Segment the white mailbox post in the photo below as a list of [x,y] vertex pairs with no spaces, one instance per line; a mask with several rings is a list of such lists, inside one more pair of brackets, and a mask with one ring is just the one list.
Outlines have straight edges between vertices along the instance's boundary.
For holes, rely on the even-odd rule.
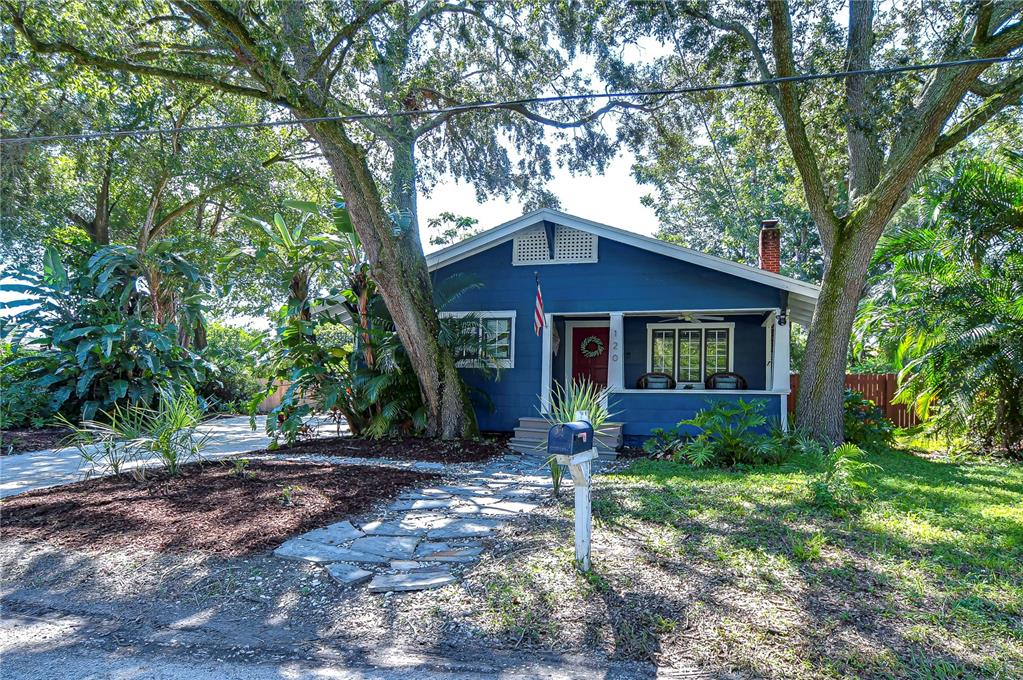
[[573,480],[575,496],[574,514],[575,518],[575,558],[579,569],[584,573],[590,571],[591,527],[591,462],[599,456],[595,448],[586,452],[573,455],[556,455],[557,463],[568,467]]
[[[584,573],[590,571],[591,533],[592,522],[591,515],[591,462],[599,457],[594,436],[593,449],[572,455],[557,455],[556,460],[559,465],[568,467],[573,480],[574,489],[575,541],[575,557],[578,568]],[[575,415],[576,420],[590,422],[588,413],[578,411]]]

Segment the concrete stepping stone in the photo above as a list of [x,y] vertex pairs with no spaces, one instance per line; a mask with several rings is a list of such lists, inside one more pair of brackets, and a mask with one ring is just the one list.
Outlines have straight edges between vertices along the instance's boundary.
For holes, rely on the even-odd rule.
[[438,491],[435,493],[426,493],[425,490],[422,492],[411,492],[403,493],[398,496],[398,500],[425,500],[449,498],[452,496],[445,492]]
[[492,519],[446,518],[427,532],[427,538],[431,539],[480,537],[489,535],[495,529],[501,526],[502,522]]
[[329,545],[340,545],[363,536],[363,532],[356,528],[349,521],[341,521],[306,533],[299,536],[299,538]]
[[373,577],[369,585],[369,591],[373,593],[415,591],[441,587],[456,582],[458,578],[446,571],[430,571],[424,572],[403,573],[390,575],[386,574],[379,574]]
[[418,562],[427,563],[432,562],[465,563],[476,561],[483,550],[482,546],[449,546],[445,544],[432,544],[428,543],[423,546],[439,546],[422,551],[417,549],[415,558]]
[[275,556],[285,559],[317,563],[327,563],[340,561],[383,564],[387,562],[387,558],[374,553],[368,553],[346,548],[328,545],[298,538],[294,538],[283,544],[274,551]]
[[516,513],[524,513],[533,511],[538,505],[533,503],[529,503],[520,501],[502,500],[498,502],[487,506],[486,510],[500,511]]
[[392,558],[407,559],[411,557],[419,541],[418,537],[404,536],[367,536],[356,540],[351,545],[351,550]]
[[389,520],[375,520],[362,526],[363,531],[368,535],[397,536],[410,536],[423,537],[433,522],[445,516],[432,513],[429,514],[410,514],[400,518]]
[[370,579],[375,574],[352,564],[341,562],[329,563],[325,568],[329,575],[342,585],[351,586],[362,583]]
[[444,498],[413,500],[401,500],[394,502],[387,506],[389,510],[398,511],[423,510],[434,509],[446,509],[457,505],[460,501],[455,498]]
[[448,493],[459,496],[483,496],[492,495],[493,490],[484,486],[470,485],[464,486],[444,486],[439,488]]
[[420,571],[437,571],[437,565],[415,560],[393,560],[389,563],[392,570],[396,570],[409,572]]

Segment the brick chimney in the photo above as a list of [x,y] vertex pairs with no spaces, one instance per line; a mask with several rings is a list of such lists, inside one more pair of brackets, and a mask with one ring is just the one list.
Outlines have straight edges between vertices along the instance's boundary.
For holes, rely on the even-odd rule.
[[762,220],[759,242],[759,257],[761,269],[775,273],[780,273],[780,242],[781,236],[779,224],[779,220],[775,219]]

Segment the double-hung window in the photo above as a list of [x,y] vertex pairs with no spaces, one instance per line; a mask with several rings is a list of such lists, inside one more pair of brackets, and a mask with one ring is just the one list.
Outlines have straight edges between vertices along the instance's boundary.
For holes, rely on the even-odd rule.
[[485,312],[441,312],[441,318],[459,320],[462,324],[456,333],[450,334],[459,346],[455,348],[456,352],[457,366],[466,367],[495,366],[501,368],[512,368],[514,364],[514,343],[515,311],[489,311]]
[[679,386],[690,385],[702,385],[707,377],[715,373],[731,371],[733,362],[732,352],[734,324],[728,323],[713,324],[648,324],[648,371],[663,373],[673,376]]

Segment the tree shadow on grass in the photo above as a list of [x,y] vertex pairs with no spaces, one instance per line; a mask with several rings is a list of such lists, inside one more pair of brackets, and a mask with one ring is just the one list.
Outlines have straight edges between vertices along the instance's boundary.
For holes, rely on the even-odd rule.
[[[699,546],[689,554],[700,563],[719,562],[717,570],[733,574],[744,589],[747,597],[758,598],[758,580],[749,576],[760,573],[769,584],[776,569],[775,578],[789,581],[773,591],[792,603],[802,624],[792,643],[799,647],[804,658],[821,668],[843,668],[866,678],[900,672],[925,673],[930,669],[950,669],[964,677],[985,677],[1000,660],[988,658],[978,662],[959,653],[970,636],[939,622],[925,609],[903,606],[899,598],[888,599],[899,584],[899,573],[883,568],[872,553],[872,546],[880,537],[888,551],[908,560],[939,549],[968,565],[975,556],[952,541],[938,541],[922,545],[890,532],[873,529],[869,538],[860,536],[861,527],[855,517],[838,520],[814,509],[795,493],[784,502],[773,489],[730,487],[726,484],[740,480],[731,473],[710,473],[679,469],[679,478],[651,475],[649,464],[628,484],[629,474],[619,476],[627,485],[602,490],[595,503],[595,515],[613,529],[624,532],[634,527],[668,526]],[[1011,609],[980,596],[969,609],[983,620],[981,625],[1010,622]],[[934,497],[916,499],[917,504],[948,503],[947,494],[935,483]],[[896,484],[887,489],[881,480],[879,495],[888,498],[906,492]],[[812,548],[815,541],[825,541],[827,558],[820,558]],[[912,622],[921,622],[930,632],[923,640]],[[973,565],[968,572],[984,578],[983,570]],[[758,469],[755,474],[771,477],[771,469]],[[793,472],[790,466],[777,471],[786,477]],[[1016,523],[1010,521],[1007,532],[1014,535]],[[974,484],[962,475],[954,475],[965,483]],[[697,494],[678,490],[701,489]],[[940,592],[940,582],[929,585]],[[684,571],[677,571],[681,578],[689,578]]]

